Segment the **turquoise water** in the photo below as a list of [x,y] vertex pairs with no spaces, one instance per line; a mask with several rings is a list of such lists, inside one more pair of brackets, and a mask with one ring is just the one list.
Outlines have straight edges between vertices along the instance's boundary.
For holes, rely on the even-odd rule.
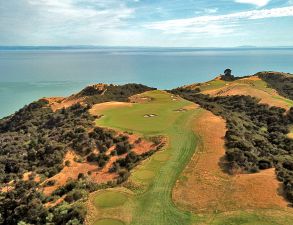
[[76,82],[36,82],[35,83],[31,82],[0,82],[0,118],[9,115],[17,110],[26,104],[30,103],[33,101],[43,97],[50,96],[67,96],[83,88],[88,83],[84,82]]
[[182,48],[178,49],[172,48],[168,49],[160,48],[97,48],[93,49],[68,49],[50,50],[46,49],[32,50],[0,50],[0,117],[8,115],[33,100],[46,96],[66,96],[81,89],[88,84],[101,82],[106,83],[114,83],[119,84],[132,82],[137,83],[141,83],[163,89],[167,89],[191,83],[206,81],[211,79],[224,71],[228,67],[232,69],[234,74],[239,76],[251,74],[265,70],[272,70],[293,73],[293,49],[204,49],[190,49]]

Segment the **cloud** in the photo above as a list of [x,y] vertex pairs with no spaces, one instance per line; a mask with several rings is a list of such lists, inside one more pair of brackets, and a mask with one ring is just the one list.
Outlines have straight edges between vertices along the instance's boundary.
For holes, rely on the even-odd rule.
[[132,18],[135,11],[134,9],[127,7],[127,5],[119,0],[30,0],[10,0],[8,1],[0,2],[0,28],[1,32],[0,37],[0,42],[7,42],[16,43],[20,41],[23,43],[33,43],[37,41],[40,44],[55,44],[61,40],[64,44],[86,43],[91,42],[98,45],[100,41],[105,42],[109,33],[127,33],[127,19]]
[[199,16],[191,18],[170,20],[149,23],[145,25],[146,28],[155,30],[159,30],[165,33],[179,34],[182,33],[196,33],[223,34],[227,32],[230,33],[233,31],[233,28],[237,27],[239,23],[244,20],[252,20],[269,18],[282,17],[293,16],[293,6],[286,7],[270,9],[254,10],[234,13],[223,15],[211,15]]
[[[293,43],[291,23],[293,18],[272,23],[270,19],[263,21],[263,29],[258,29],[254,20],[287,16],[293,16],[293,5],[289,6],[289,0],[284,0],[287,4],[273,4],[288,7],[268,9],[259,8],[250,11],[238,12],[239,5],[234,4],[236,0],[208,1],[204,0],[192,1],[170,1],[162,0],[154,1],[120,0],[5,0],[0,0],[0,45],[120,45],[159,45],[163,46],[170,45],[198,45],[205,43],[212,45],[216,43],[231,45],[243,41],[243,45],[249,40],[261,42],[266,36],[272,44],[282,39],[286,45]],[[278,37],[273,39],[271,30],[279,30]],[[259,0],[256,6],[261,5]],[[226,12],[225,16],[219,13]],[[244,0],[237,0],[243,2],[249,2]],[[232,4],[226,5],[227,1]]]
[[235,0],[235,2],[239,3],[252,4],[257,6],[260,7],[266,6],[270,1],[271,0]]
[[204,9],[204,12],[208,14],[218,13],[216,12],[218,12],[218,8],[208,8]]
[[35,6],[37,11],[43,14],[46,20],[49,16],[54,22],[60,22],[60,25],[66,21],[70,22],[87,22],[87,26],[95,24],[96,28],[99,24],[100,26],[107,25],[107,27],[119,26],[123,19],[129,18],[133,14],[134,10],[127,7],[123,4],[116,0],[61,0],[63,1],[55,0],[28,0],[29,4]]

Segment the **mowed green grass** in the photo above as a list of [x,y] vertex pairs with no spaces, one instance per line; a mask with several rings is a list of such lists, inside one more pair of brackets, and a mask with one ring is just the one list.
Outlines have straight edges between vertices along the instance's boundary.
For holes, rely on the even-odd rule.
[[247,212],[245,211],[239,212],[241,211],[236,211],[232,213],[224,213],[215,215],[212,220],[209,224],[214,225],[289,225],[293,224],[293,217],[292,213],[280,210],[271,210],[267,209],[269,210],[260,210]]
[[[168,137],[168,145],[164,150],[153,155],[150,159],[143,162],[138,168],[134,170],[130,178],[130,181],[141,185],[146,188],[135,193],[131,200],[135,203],[129,211],[133,212],[131,224],[148,225],[178,225],[191,224],[192,220],[192,215],[188,212],[184,212],[176,208],[172,200],[172,190],[177,179],[195,151],[196,147],[196,138],[192,130],[192,120],[196,114],[201,110],[199,109],[194,109],[182,112],[175,112],[174,110],[193,104],[180,98],[174,101],[170,94],[162,91],[153,91],[143,94],[153,99],[151,102],[135,104],[131,107],[122,107],[115,109],[111,109],[103,111],[104,118],[97,120],[97,125],[115,128],[125,131],[130,131],[143,134],[144,136],[161,135]],[[156,117],[144,118],[144,114],[156,114]]]
[[[114,108],[103,111],[104,118],[97,120],[97,125],[109,127],[141,134],[145,136],[162,135],[168,137],[168,145],[163,150],[156,153],[151,157],[133,170],[128,182],[138,185],[139,189],[132,189],[131,204],[126,204],[121,206],[125,211],[122,213],[115,209],[115,198],[113,208],[116,214],[111,213],[107,214],[109,208],[98,207],[103,217],[110,218],[119,218],[123,220],[126,211],[131,218],[130,223],[123,223],[134,225],[185,225],[208,224],[222,225],[223,224],[262,224],[266,225],[277,224],[290,224],[292,217],[281,212],[277,215],[273,215],[279,211],[273,211],[272,216],[268,211],[252,212],[238,212],[195,215],[186,210],[178,209],[174,204],[172,200],[172,190],[181,173],[196,150],[198,138],[193,132],[192,128],[193,122],[202,111],[200,108],[191,110],[184,112],[175,112],[174,110],[193,104],[185,100],[181,99],[173,101],[171,95],[165,92],[159,91],[151,91],[143,95],[153,98],[153,101],[145,103],[135,104],[131,107],[124,107]],[[154,114],[158,115],[157,117],[147,118],[142,117],[146,114]],[[112,220],[113,223],[104,223],[107,225],[115,225],[116,220]],[[96,222],[94,225],[104,225]],[[113,192],[120,190],[113,188]],[[98,220],[104,218],[95,218]]]
[[102,191],[104,192],[100,192],[95,196],[94,201],[95,206],[99,208],[104,208],[115,207],[123,205],[128,199],[128,197],[124,194],[120,192],[112,191]]
[[202,83],[204,84],[200,85],[200,90],[203,91],[212,90],[224,87],[228,82],[221,80],[213,80],[206,83]]
[[125,225],[125,223],[121,222],[123,221],[112,219],[102,219],[97,221],[93,224],[96,225]]
[[[115,128],[126,131],[131,131],[141,133],[147,135],[161,133],[169,129],[178,117],[178,113],[179,114],[183,112],[174,112],[174,110],[178,109],[192,103],[190,103],[182,99],[175,101],[173,101],[170,94],[168,94],[162,91],[150,91],[152,92],[147,92],[143,95],[153,98],[153,101],[145,103],[139,104],[135,104],[131,107],[121,107],[107,110],[103,112],[104,116],[100,119],[96,121],[99,126],[103,126]],[[158,116],[152,117],[143,117],[147,114],[154,114]]]

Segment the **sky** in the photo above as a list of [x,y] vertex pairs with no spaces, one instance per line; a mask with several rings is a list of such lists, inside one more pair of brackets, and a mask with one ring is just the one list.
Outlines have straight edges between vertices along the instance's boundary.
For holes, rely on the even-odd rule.
[[87,45],[110,46],[150,46],[173,47],[224,47],[247,46],[293,46],[293,0],[0,0],[0,45],[5,46],[17,45],[32,46]]

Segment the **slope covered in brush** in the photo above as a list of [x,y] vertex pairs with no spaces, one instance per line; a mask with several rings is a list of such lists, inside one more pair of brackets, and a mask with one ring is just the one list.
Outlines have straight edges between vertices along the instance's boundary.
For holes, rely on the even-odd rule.
[[254,173],[264,169],[275,167],[277,172],[277,176],[284,184],[284,190],[288,199],[293,203],[293,171],[292,167],[293,163],[292,153],[293,147],[293,140],[286,136],[290,132],[289,128],[293,123],[293,107],[286,114],[286,110],[278,107],[270,107],[265,104],[259,104],[259,100],[250,96],[232,95],[234,96],[218,96],[214,97],[201,94],[197,91],[181,89],[173,90],[173,93],[177,94],[186,99],[195,102],[204,108],[209,110],[216,115],[221,116],[227,121],[227,131],[225,136],[226,144],[226,157],[229,163],[227,168],[230,172],[239,170],[245,172]]
[[277,90],[280,95],[290,99],[293,100],[293,75],[291,74],[275,72],[261,72],[256,74],[257,76],[266,82],[269,86],[270,87],[276,90]]
[[[90,114],[91,105],[98,102],[105,102],[113,100],[128,101],[132,93],[138,93],[152,89],[141,85],[132,84],[122,86],[114,86],[110,85],[101,93],[97,93],[96,88],[92,89],[88,87],[75,96],[80,99],[67,107],[53,110],[51,100],[43,99],[29,104],[10,116],[0,120],[0,224],[18,224],[22,222],[33,224],[82,224],[86,215],[85,208],[80,203],[87,199],[88,193],[101,188],[112,187],[123,182],[128,178],[130,170],[161,147],[160,139],[155,143],[133,135],[95,126],[95,121],[98,117]],[[65,160],[69,153],[75,155],[73,160]],[[75,170],[70,164],[85,171]]]

